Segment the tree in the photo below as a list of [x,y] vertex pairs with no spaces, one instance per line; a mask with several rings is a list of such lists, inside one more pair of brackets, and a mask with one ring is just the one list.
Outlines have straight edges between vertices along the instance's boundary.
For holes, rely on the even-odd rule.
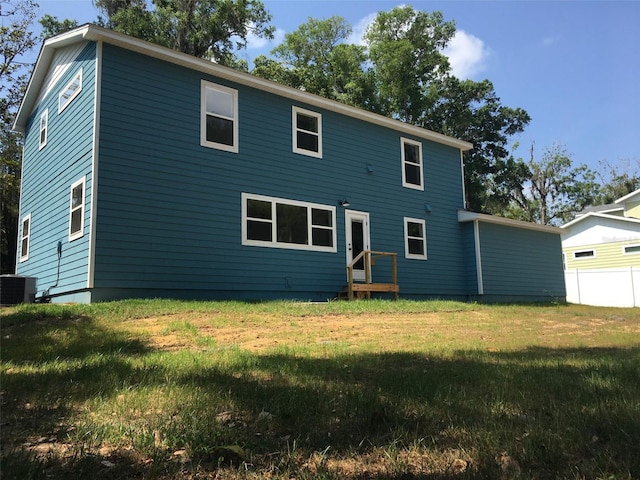
[[601,169],[598,173],[602,183],[598,197],[595,204],[610,204],[632,192],[640,188],[640,160],[633,161],[628,159],[620,162],[620,165],[613,165],[607,161],[600,162]]
[[447,76],[450,69],[447,57],[442,52],[455,33],[455,24],[451,22],[444,22],[441,12],[428,13],[414,10],[411,6],[395,7],[390,12],[380,12],[365,33],[364,39],[367,43],[371,62],[375,71],[375,84],[382,113],[386,115],[408,123],[419,125],[432,105],[433,98],[428,95],[430,88]]
[[42,27],[42,31],[40,37],[43,39],[74,29],[78,26],[78,22],[75,20],[65,19],[61,21],[56,17],[46,14],[39,21]]
[[286,35],[283,43],[272,50],[275,60],[262,56],[255,59],[252,73],[257,76],[269,79],[328,98],[340,101],[347,104],[360,106],[366,104],[372,98],[373,84],[364,65],[367,60],[365,47],[344,43],[352,31],[351,27],[342,17],[334,16],[320,21],[312,18],[295,31]]
[[15,269],[18,226],[22,136],[12,129],[22,96],[26,88],[30,64],[24,63],[22,59],[27,52],[33,48],[36,40],[30,30],[38,5],[31,0],[0,0],[0,17],[2,21],[0,28],[0,190],[0,272],[5,273],[13,273]]
[[260,0],[151,0],[152,10],[145,0],[95,0],[95,6],[106,16],[98,18],[98,23],[102,26],[201,58],[212,59],[224,65],[239,66],[233,51],[246,47],[247,38],[250,33],[259,37],[273,38],[273,28],[268,25],[271,18]]
[[566,148],[557,143],[544,150],[540,160],[535,159],[534,145],[531,146],[529,161],[508,159],[515,164],[511,171],[519,173],[508,181],[504,181],[497,187],[505,189],[503,195],[511,200],[501,213],[509,217],[543,224],[560,225],[574,219],[575,215],[586,207],[594,204],[600,192],[595,173],[585,165],[574,166]]

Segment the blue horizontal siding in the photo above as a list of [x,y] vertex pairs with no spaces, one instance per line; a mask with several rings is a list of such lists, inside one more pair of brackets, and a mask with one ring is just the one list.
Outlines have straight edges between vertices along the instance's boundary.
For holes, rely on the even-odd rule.
[[[92,153],[95,70],[95,44],[88,44],[72,62],[68,69],[33,111],[26,127],[25,138],[20,213],[21,218],[31,212],[31,230],[29,259],[18,263],[17,273],[38,277],[38,295],[53,284],[52,294],[86,288],[88,280],[88,251],[92,186]],[[72,242],[68,240],[71,184],[86,176],[85,191],[84,236]],[[58,95],[80,68],[82,68],[82,90],[63,112],[58,113]],[[48,108],[48,126],[47,145],[39,150],[39,122],[41,113]],[[62,245],[59,277],[57,246],[59,241]]]
[[476,254],[475,236],[473,223],[464,223],[459,226],[462,230],[463,242],[463,255],[465,259],[465,267],[467,291],[470,296],[479,294],[478,276],[478,268]]
[[529,297],[533,299],[550,298],[564,298],[566,294],[562,265],[561,242],[560,235],[493,224],[480,223],[480,231],[481,259],[483,276],[484,294],[488,296],[507,297]]
[[[346,195],[353,210],[370,212],[371,249],[398,253],[399,278],[402,295],[459,296],[466,294],[466,278],[457,210],[463,207],[459,150],[422,140],[426,191],[402,188],[400,133],[305,104],[295,105],[323,114],[323,159],[292,153],[291,100],[235,84],[105,44],[104,50],[99,157],[99,200],[96,230],[96,287],[102,296],[126,287],[138,292],[161,291],[183,295],[188,291],[223,292],[236,297],[279,297],[318,298],[332,296],[346,283],[345,222],[344,209],[336,207],[337,253],[245,246],[241,244],[241,192],[334,206]],[[239,153],[231,153],[200,146],[200,84],[202,79],[239,90]],[[404,259],[404,216],[426,219],[429,260],[425,261]],[[424,203],[432,205],[432,214],[425,213]]]

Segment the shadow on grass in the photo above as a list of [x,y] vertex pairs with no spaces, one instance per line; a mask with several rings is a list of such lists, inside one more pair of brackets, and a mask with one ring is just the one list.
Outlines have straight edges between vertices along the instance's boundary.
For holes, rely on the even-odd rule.
[[42,459],[35,460],[30,469],[24,461],[23,447],[30,447],[66,441],[69,430],[73,428],[69,421],[74,415],[78,403],[99,395],[108,395],[124,383],[130,383],[135,377],[135,369],[131,365],[131,358],[149,351],[143,343],[101,325],[88,315],[80,314],[70,314],[68,310],[53,310],[39,315],[19,314],[2,316],[2,381],[0,390],[2,406],[0,425],[3,455],[2,472],[12,479],[11,469],[19,464],[21,473],[13,478],[41,478],[37,475],[33,476],[29,472],[41,472]]
[[[241,351],[227,357],[220,351],[180,352],[140,363],[134,362],[149,352],[143,344],[102,328],[89,318],[78,317],[41,325],[34,323],[16,325],[8,330],[8,349],[3,341],[3,362],[30,367],[18,374],[8,371],[3,373],[3,446],[18,438],[63,434],[70,406],[75,402],[124,391],[135,391],[139,385],[167,398],[172,389],[188,392],[165,418],[159,414],[155,424],[162,438],[168,439],[167,452],[188,447],[193,458],[190,475],[199,464],[216,471],[210,452],[217,445],[237,444],[251,452],[253,478],[259,478],[260,468],[279,478],[297,477],[405,479],[495,478],[640,478],[640,352],[636,349],[598,348],[531,348],[511,352],[463,351],[444,357],[415,353],[327,353],[322,359],[286,353],[256,354]],[[28,478],[179,478],[182,467],[165,456],[144,467],[137,459],[154,455],[152,448],[135,456],[120,452],[49,460],[20,459],[20,449],[5,459],[3,469],[9,479],[14,465],[27,466]],[[508,477],[498,459],[506,454],[518,468]],[[307,460],[326,451],[334,463],[319,460],[311,472]],[[464,473],[453,472],[451,460],[460,457],[469,463]],[[360,459],[361,463],[347,472],[343,465],[346,459]],[[386,466],[379,469],[364,466],[363,457]],[[40,371],[40,366],[57,362],[61,367]],[[192,363],[191,367],[177,368],[178,360]],[[29,410],[29,404],[39,404],[42,412]],[[116,467],[104,467],[103,461],[112,462]]]

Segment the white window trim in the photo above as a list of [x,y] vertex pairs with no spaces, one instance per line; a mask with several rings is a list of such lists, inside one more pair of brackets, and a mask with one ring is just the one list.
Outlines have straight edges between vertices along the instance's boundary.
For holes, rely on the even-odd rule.
[[[69,241],[72,241],[82,237],[84,234],[84,219],[85,213],[86,191],[86,185],[85,176],[79,180],[73,183],[70,188],[69,213],[69,225],[68,229],[69,235]],[[72,221],[72,213],[77,210],[81,208],[81,219],[80,228],[78,232],[71,233]],[[73,208],[73,191],[78,185],[82,185],[82,201],[79,207]]]
[[[596,253],[595,249],[585,249],[587,250],[583,250],[575,251],[573,253],[573,259],[577,261],[586,260],[588,260],[596,258]],[[576,256],[576,254],[582,253],[586,253],[588,252],[592,252],[592,255],[584,256]]]
[[[32,228],[31,219],[31,215],[30,213],[22,218],[21,226],[20,247],[20,262],[24,262],[24,261],[28,260],[29,256],[30,244],[30,236]],[[28,219],[29,229],[27,234],[25,238],[24,231],[24,224]],[[25,239],[27,240],[27,244],[26,255],[22,248]]]
[[[295,153],[301,154],[317,158],[322,158],[322,115],[319,113],[307,110],[296,106],[292,106],[292,129],[293,151]],[[318,151],[308,150],[297,146],[297,134],[298,130],[311,134],[317,135],[318,139]],[[297,113],[316,118],[318,127],[318,132],[312,132],[303,129],[299,129],[297,125]]]
[[[238,91],[234,89],[210,82],[201,79],[201,115],[200,122],[201,126],[200,133],[200,142],[201,146],[230,152],[238,154],[239,148],[238,144],[239,134]],[[206,93],[207,89],[216,90],[226,93],[231,94],[233,99],[234,118],[227,118],[233,121],[233,145],[228,145],[206,140],[206,121],[207,117],[206,106]]]
[[[39,130],[39,150],[43,149],[46,146],[48,137],[48,109],[45,109],[42,113],[40,117]],[[44,130],[44,142],[42,139],[42,133]],[[44,129],[43,126],[43,119],[44,121]]]
[[[68,106],[80,93],[82,89],[82,67],[64,87],[59,94],[58,103],[58,114],[65,110]],[[79,87],[71,93],[70,97],[64,98],[64,95],[71,87],[77,81],[79,81]]]
[[[336,207],[327,205],[292,200],[274,197],[245,193],[243,192],[241,196],[242,206],[242,245],[251,246],[260,246],[264,247],[301,250],[326,252],[337,253],[336,212]],[[309,209],[308,222],[308,238],[310,243],[312,240],[312,233],[313,225],[311,221],[311,208],[330,211],[332,216],[332,247],[320,246],[309,244],[305,245],[279,242],[277,242],[277,228],[276,203],[305,207]],[[272,204],[272,242],[267,241],[253,240],[247,238],[247,199],[269,202]]]
[[622,251],[623,249],[623,255],[639,255],[640,253],[640,251],[637,251],[627,252],[626,248],[633,247],[640,248],[640,244],[627,244],[629,245],[624,245]]
[[[402,179],[402,183],[403,187],[424,191],[424,169],[423,164],[422,143],[405,137],[401,137],[401,153]],[[408,183],[406,179],[405,164],[405,151],[404,144],[409,144],[417,146],[419,151],[420,184],[419,185]],[[416,164],[411,163],[412,166]]]
[[[420,219],[408,217],[404,217],[404,228],[405,250],[405,258],[410,259],[423,260],[427,260],[427,241],[426,222],[424,219]],[[422,229],[424,236],[421,240],[423,241],[424,247],[424,254],[420,255],[410,253],[409,244],[409,230],[408,223],[417,223],[422,225]],[[412,237],[410,238],[418,239],[418,237]]]

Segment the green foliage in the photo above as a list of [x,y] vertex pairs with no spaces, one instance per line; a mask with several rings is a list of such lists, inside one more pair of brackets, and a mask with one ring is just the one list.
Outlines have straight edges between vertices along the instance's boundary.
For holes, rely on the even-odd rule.
[[24,63],[23,58],[35,45],[36,40],[30,30],[38,5],[31,0],[0,0],[0,65],[0,193],[0,273],[14,273],[15,269],[18,227],[20,175],[22,152],[22,135],[12,130],[15,118],[28,81],[28,70],[31,65]]
[[59,20],[57,17],[46,14],[38,21],[42,27],[41,38],[45,39],[73,29],[78,26],[78,21],[69,19]]
[[455,24],[451,22],[444,22],[442,13],[415,11],[411,6],[395,7],[390,12],[380,12],[365,34],[364,39],[368,44],[369,56],[375,70],[376,89],[383,113],[408,123],[418,124],[432,105],[427,93],[433,84],[443,80],[449,72],[448,60],[442,52],[455,33]]
[[260,0],[154,0],[151,7],[143,0],[96,0],[95,5],[106,16],[98,18],[98,23],[108,28],[198,57],[210,59],[225,65],[236,66],[235,50],[245,48],[249,33],[259,37],[273,38],[273,28],[267,25],[271,18]]
[[350,25],[341,17],[335,16],[322,20],[310,19],[295,31],[286,35],[283,43],[272,50],[275,60],[260,56],[254,62],[253,75],[276,81],[295,88],[299,88],[311,93],[352,105],[361,106],[372,99],[373,84],[365,66],[367,58],[364,47],[344,43],[352,31]]
[[521,159],[509,159],[511,176],[502,178],[500,183],[495,186],[510,203],[500,213],[509,217],[544,224],[560,225],[573,219],[577,213],[597,201],[600,187],[596,180],[596,174],[585,165],[574,166],[567,149],[557,143],[545,149],[539,161],[535,159],[533,144],[530,151],[530,159],[526,162]]
[[600,163],[601,169],[598,174],[601,180],[602,186],[595,204],[600,205],[611,204],[616,200],[625,196],[640,188],[640,160],[632,161],[628,159],[620,162],[619,165],[612,165],[610,162],[604,161]]

